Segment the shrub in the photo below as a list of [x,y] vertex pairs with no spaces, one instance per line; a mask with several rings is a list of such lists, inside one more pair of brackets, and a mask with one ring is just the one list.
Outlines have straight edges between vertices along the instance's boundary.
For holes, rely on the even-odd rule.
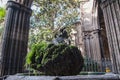
[[64,75],[75,75],[79,74],[79,73],[82,69],[84,62],[83,58],[80,51],[79,51],[77,47],[63,44],[56,45],[52,44],[50,44],[47,46],[45,45],[46,48],[44,48],[40,46],[38,46],[34,47],[33,52],[32,50],[30,54],[29,52],[29,55],[32,54],[32,58],[30,57],[26,57],[30,59],[27,60],[30,60],[29,63],[31,66],[31,68],[35,68],[33,69],[43,72],[47,75],[55,75],[53,76],[59,75],[63,76]]
[[31,51],[27,54],[26,59],[26,64],[30,65],[31,68],[37,66],[37,64],[41,64],[41,61],[43,57],[43,54],[47,46],[47,43],[43,42],[42,42],[40,43],[39,43],[32,45],[32,47]]

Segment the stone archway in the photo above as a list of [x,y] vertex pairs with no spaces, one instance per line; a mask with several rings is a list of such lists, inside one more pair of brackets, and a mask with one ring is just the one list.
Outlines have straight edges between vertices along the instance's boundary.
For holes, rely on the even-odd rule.
[[29,26],[30,18],[32,11],[30,8],[33,1],[34,0],[9,0],[7,4],[7,12],[5,22],[5,30],[3,35],[2,44],[1,52],[0,65],[0,76],[8,75],[13,74],[19,73],[23,72],[24,68],[25,57],[27,53],[27,46],[28,38]]
[[[120,13],[119,15],[120,9],[120,1],[118,0],[89,0],[88,3],[84,3],[86,4],[93,3],[92,11],[90,13],[89,11],[85,13],[84,4],[81,6],[83,6],[81,10],[83,10],[82,13],[83,20],[82,21],[83,25],[82,25],[84,30],[83,33],[84,33],[84,37],[85,51],[88,56],[92,57],[92,59],[100,61],[101,64],[104,61],[101,61],[103,57],[108,59],[109,55],[112,62],[112,71],[116,73],[120,73],[120,41],[120,23],[119,18],[120,20]],[[85,8],[90,10],[90,6],[88,6]],[[102,15],[99,13],[102,12]],[[104,20],[104,25],[103,22],[103,18]],[[106,42],[108,42],[108,46],[107,44]],[[103,29],[103,30],[101,29],[102,27]],[[101,20],[100,22],[98,21]],[[101,12],[100,10],[101,8]],[[105,39],[106,38],[108,39]]]

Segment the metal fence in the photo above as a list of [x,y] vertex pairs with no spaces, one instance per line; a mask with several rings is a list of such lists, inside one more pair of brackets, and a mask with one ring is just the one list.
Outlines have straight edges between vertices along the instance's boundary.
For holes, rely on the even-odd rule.
[[92,60],[91,58],[87,58],[85,59],[84,60],[84,66],[82,71],[87,72],[101,72],[112,71],[112,66],[110,58],[103,58],[100,60]]

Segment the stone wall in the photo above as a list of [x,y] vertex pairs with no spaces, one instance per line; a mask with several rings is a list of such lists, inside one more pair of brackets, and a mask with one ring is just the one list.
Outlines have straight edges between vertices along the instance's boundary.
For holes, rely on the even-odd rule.
[[93,59],[94,60],[102,61],[101,60],[101,53],[100,46],[99,37],[99,33],[100,29],[99,29],[97,20],[98,16],[97,6],[95,9],[94,0],[89,0],[88,2],[84,2],[79,5],[81,5],[80,10],[81,8],[81,22],[82,26],[81,24],[82,29],[84,42],[85,48],[85,56],[86,56]]

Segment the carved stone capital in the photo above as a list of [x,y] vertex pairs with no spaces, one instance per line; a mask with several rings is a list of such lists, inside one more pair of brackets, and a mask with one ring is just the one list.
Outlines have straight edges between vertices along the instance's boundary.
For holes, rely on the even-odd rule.
[[11,8],[24,11],[25,12],[30,15],[32,14],[32,11],[29,7],[22,4],[18,3],[14,1],[8,1],[7,5],[7,9],[10,8]]

